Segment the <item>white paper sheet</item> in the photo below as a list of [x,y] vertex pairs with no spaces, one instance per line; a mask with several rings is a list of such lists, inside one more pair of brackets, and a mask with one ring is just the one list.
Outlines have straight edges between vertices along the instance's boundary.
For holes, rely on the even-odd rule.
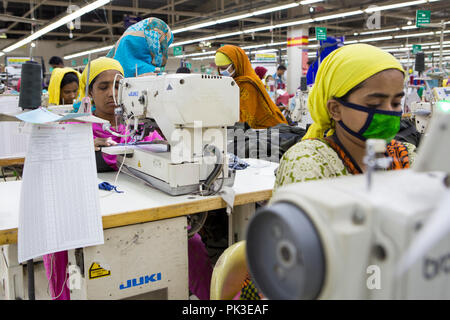
[[24,123],[18,122],[0,122],[0,158],[15,158],[24,157],[26,153],[29,136],[24,129]]
[[[27,144],[29,135],[23,130],[24,124],[17,121],[15,122],[0,122],[0,158],[13,158],[24,157],[27,149]],[[0,95],[0,112],[4,114],[13,115],[23,112],[18,106],[18,96],[6,96]]]
[[92,128],[91,124],[81,124],[57,124],[33,125],[24,167],[19,214],[18,243],[18,257],[21,262],[49,253],[100,244],[104,243],[93,141]]

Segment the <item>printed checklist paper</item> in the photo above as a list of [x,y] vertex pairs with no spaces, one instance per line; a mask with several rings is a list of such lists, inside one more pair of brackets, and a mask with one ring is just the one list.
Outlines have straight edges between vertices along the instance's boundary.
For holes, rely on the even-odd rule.
[[24,168],[19,215],[18,244],[18,261],[23,262],[50,253],[77,248],[104,244],[102,223],[100,209],[97,177],[91,124],[76,124],[56,124],[34,125],[31,132]]

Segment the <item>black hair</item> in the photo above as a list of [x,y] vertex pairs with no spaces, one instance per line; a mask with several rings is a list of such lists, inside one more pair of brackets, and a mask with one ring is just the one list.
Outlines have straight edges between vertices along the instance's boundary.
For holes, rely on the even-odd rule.
[[57,65],[61,64],[64,65],[62,58],[57,56],[52,56],[49,61],[49,64],[52,65]]
[[277,69],[278,70],[287,70],[287,68],[283,65],[279,65]]
[[60,89],[61,88],[65,87],[64,86],[73,82],[77,82],[75,83],[79,84],[79,79],[77,75],[73,72],[68,72],[70,73],[66,73],[61,81]]
[[190,69],[186,67],[181,67],[177,69],[176,73],[191,73]]
[[95,83],[98,78],[98,74],[90,83],[88,88],[90,92],[91,91],[92,91],[94,83]]

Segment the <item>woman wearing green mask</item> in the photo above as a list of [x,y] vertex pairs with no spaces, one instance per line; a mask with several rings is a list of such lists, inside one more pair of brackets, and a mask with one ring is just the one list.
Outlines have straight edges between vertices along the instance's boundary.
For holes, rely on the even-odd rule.
[[275,188],[286,184],[305,181],[330,178],[363,173],[366,169],[363,159],[366,151],[366,140],[371,138],[384,139],[387,144],[386,156],[392,157],[393,160],[389,169],[398,169],[407,168],[413,163],[415,155],[415,146],[393,140],[399,130],[402,111],[401,100],[404,95],[403,91],[405,74],[399,62],[390,54],[370,45],[364,44],[356,44],[342,47],[330,54],[320,65],[316,79],[308,100],[308,107],[314,122],[301,142],[297,143],[284,154],[277,172]]
[[[403,89],[405,73],[400,64],[392,55],[373,46],[364,44],[356,44],[342,47],[328,55],[320,65],[315,82],[308,98],[308,107],[314,122],[302,140],[290,148],[283,156],[276,174],[274,191],[279,187],[288,184],[364,173],[366,169],[363,159],[365,155],[366,140],[371,138],[384,139],[387,143],[386,156],[392,157],[391,170],[409,168],[415,157],[415,145],[399,142],[393,139],[400,128],[400,122],[402,113],[401,100],[404,95]],[[248,277],[242,285],[240,299],[261,299],[262,295]]]

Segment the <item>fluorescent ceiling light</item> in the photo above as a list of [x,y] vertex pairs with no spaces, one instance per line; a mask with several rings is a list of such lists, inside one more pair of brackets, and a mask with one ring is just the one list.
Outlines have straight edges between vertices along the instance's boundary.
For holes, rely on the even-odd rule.
[[303,5],[307,5],[320,2],[325,1],[323,0],[304,0],[299,2],[301,3],[299,4]]
[[299,6],[299,3],[295,2],[287,4],[259,10],[238,15],[227,17],[220,19],[197,24],[185,27],[178,29],[172,30],[172,33],[175,34],[195,29],[198,29],[213,25],[225,23],[237,20],[244,19],[248,17],[259,15],[271,12],[278,11],[294,7]]
[[401,29],[399,28],[393,28],[391,29],[377,30],[362,32],[359,34],[362,35],[375,34],[387,32],[398,31]]
[[434,35],[434,32],[426,32],[424,33],[417,33],[413,34],[399,35],[395,36],[396,39],[400,38],[417,37],[430,35]]
[[378,41],[389,40],[393,39],[393,36],[387,36],[385,37],[381,37],[371,38],[361,39],[358,41],[363,42],[369,42]]
[[405,30],[415,29],[418,27],[415,26],[405,26],[400,29]]
[[394,4],[382,6],[375,6],[368,8],[364,10],[367,13],[376,12],[378,11],[394,9],[403,7],[416,5],[425,3],[428,1],[424,0],[416,0],[418,1],[413,1],[401,3]]
[[6,54],[4,52],[0,52],[0,57],[4,55]]
[[344,41],[344,45],[349,44],[354,44],[360,42],[357,40],[351,40],[349,41]]
[[342,13],[330,15],[325,16],[312,19],[315,21],[320,21],[333,19],[355,15],[361,14],[364,12],[361,10],[355,10],[357,11],[353,11]]
[[[268,13],[281,10],[287,9],[299,6],[299,3],[294,2],[292,3],[275,7],[261,10],[253,12],[253,15],[259,15]],[[322,1],[324,0],[319,0]]]
[[51,31],[74,20],[79,17],[104,5],[110,2],[112,0],[98,0],[85,6],[74,12],[63,17],[57,21],[46,26],[27,37],[8,47],[3,51],[7,53],[29,43],[34,40]]
[[229,17],[217,20],[218,21],[215,21],[216,24],[220,24],[232,21],[243,19],[254,15],[252,13],[248,13],[246,14],[245,14]]
[[252,33],[261,31],[268,30],[275,28],[275,26],[263,26],[265,27],[261,27],[250,29],[244,30],[244,33]]
[[64,59],[67,60],[78,57],[94,53],[103,52],[101,51],[106,51],[110,50],[113,46],[114,45],[110,45],[110,46],[89,50],[73,54],[66,56],[64,56]]
[[216,38],[231,37],[231,36],[238,35],[243,33],[243,31],[238,31],[236,32],[229,33],[223,34],[221,34],[214,37]]

